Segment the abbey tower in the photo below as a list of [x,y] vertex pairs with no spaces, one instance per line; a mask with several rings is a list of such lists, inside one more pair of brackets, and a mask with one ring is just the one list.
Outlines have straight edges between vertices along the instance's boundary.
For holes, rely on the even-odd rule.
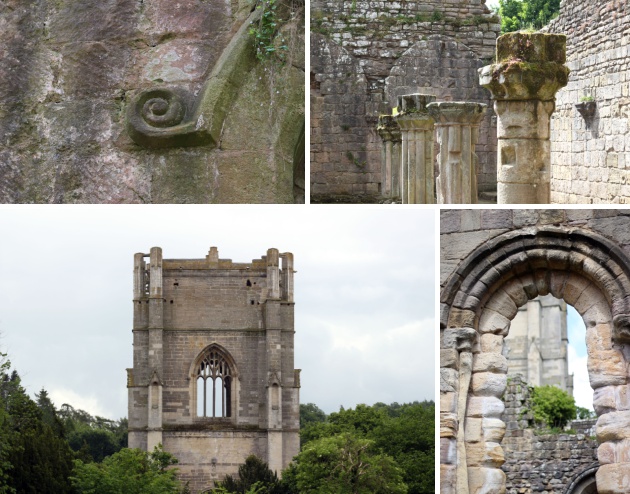
[[217,247],[212,247],[205,259],[163,259],[161,247],[153,247],[149,254],[137,253],[134,259],[133,369],[128,369],[129,446],[151,451],[159,443],[179,459],[180,479],[188,481],[193,492],[205,492],[226,475],[235,473],[248,455],[257,454],[279,473],[299,451],[299,370],[294,369],[294,339],[293,256],[272,248],[261,258],[246,264],[219,258]]

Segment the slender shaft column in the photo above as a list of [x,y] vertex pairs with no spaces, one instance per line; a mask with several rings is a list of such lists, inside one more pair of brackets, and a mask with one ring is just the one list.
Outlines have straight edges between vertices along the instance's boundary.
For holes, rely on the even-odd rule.
[[473,360],[473,349],[477,341],[477,332],[471,328],[453,328],[444,330],[441,336],[440,403],[441,477],[441,494],[469,494],[468,466],[465,428],[468,396],[471,383]]
[[550,117],[555,108],[555,93],[567,84],[569,69],[563,65],[566,60],[566,37],[562,35],[535,33],[509,33],[497,38],[497,63],[479,69],[480,85],[491,91],[497,118],[498,148],[497,175],[499,204],[545,204],[550,202]]
[[398,96],[398,109],[399,113],[395,118],[401,130],[402,138],[401,161],[401,194],[403,203],[416,204],[435,204],[433,158],[433,138],[434,124],[433,119],[426,110],[426,105],[435,100],[435,96],[419,94]]
[[401,132],[398,125],[392,116],[382,114],[379,118],[377,130],[383,141],[382,151],[381,184],[381,193],[383,197],[390,198],[400,198],[400,154]]
[[436,180],[437,198],[439,204],[477,204],[477,158],[475,152],[475,145],[478,139],[478,127],[486,111],[486,104],[467,102],[441,102],[427,104],[427,110],[435,121],[438,142],[440,147],[438,158],[439,174]]

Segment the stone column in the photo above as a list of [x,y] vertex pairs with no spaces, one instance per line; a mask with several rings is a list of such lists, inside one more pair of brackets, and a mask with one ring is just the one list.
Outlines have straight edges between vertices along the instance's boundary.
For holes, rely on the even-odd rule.
[[491,92],[497,117],[498,149],[497,175],[499,204],[546,204],[550,202],[550,117],[555,108],[555,93],[567,84],[569,69],[563,65],[566,60],[566,37],[562,35],[535,33],[509,33],[497,38],[497,63],[479,69],[480,84]]
[[465,426],[466,422],[467,401],[471,383],[473,362],[473,348],[477,341],[477,332],[471,328],[451,328],[443,331],[441,336],[440,405],[441,474],[441,494],[468,494],[468,469]]
[[435,204],[434,184],[433,141],[434,122],[426,109],[426,105],[435,100],[435,96],[419,94],[398,96],[398,109],[399,113],[396,117],[396,121],[400,127],[402,136],[401,159],[401,196],[403,204]]
[[478,127],[485,114],[487,105],[479,103],[467,102],[441,102],[427,104],[427,110],[434,120],[437,132],[437,138],[440,148],[438,156],[439,175],[436,180],[437,200],[438,204],[477,204],[477,158],[474,150],[478,139]]
[[396,199],[400,197],[400,173],[401,167],[400,162],[401,133],[400,128],[392,116],[388,115],[380,115],[377,130],[383,141],[382,151],[381,186],[381,193],[383,197]]

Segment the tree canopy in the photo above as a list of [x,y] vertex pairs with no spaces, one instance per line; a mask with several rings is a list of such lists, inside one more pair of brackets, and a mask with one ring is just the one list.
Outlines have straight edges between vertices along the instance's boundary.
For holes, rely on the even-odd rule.
[[530,28],[539,29],[548,24],[550,20],[557,16],[560,6],[560,0],[499,0],[499,7],[498,12],[501,18],[501,25],[502,33],[511,32]]

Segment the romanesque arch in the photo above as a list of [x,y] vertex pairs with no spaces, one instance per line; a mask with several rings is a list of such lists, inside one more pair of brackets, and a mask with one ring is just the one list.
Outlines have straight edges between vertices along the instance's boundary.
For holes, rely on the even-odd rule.
[[550,293],[572,305],[586,322],[589,379],[594,392],[594,408],[599,417],[596,430],[600,467],[597,474],[597,489],[600,494],[628,492],[630,485],[630,401],[628,391],[628,363],[630,359],[630,259],[618,245],[597,233],[575,227],[544,225],[505,232],[483,243],[463,258],[453,270],[443,286],[441,297],[441,471],[442,493],[505,493],[505,475],[501,469],[504,459],[501,443],[506,428],[501,418],[504,407],[501,397],[506,387],[507,360],[501,354],[504,338],[519,307],[534,297]]

